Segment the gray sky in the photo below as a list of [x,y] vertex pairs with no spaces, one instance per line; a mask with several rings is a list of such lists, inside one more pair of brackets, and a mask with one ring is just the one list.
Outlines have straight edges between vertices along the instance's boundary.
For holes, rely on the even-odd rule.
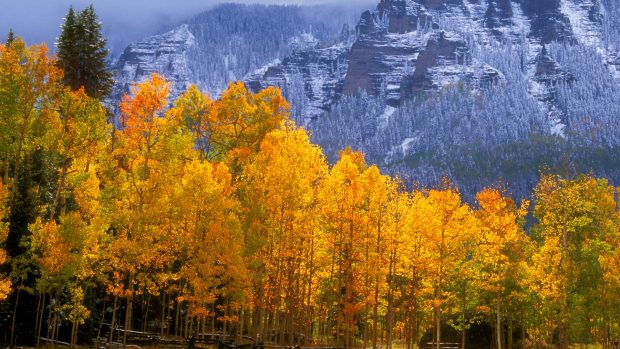
[[372,0],[241,0],[231,1],[219,0],[0,0],[0,37],[2,42],[10,27],[29,44],[45,42],[51,47],[55,38],[58,34],[60,24],[70,5],[77,9],[81,9],[93,2],[96,11],[103,23],[105,33],[109,38],[109,45],[117,51],[128,43],[150,35],[211,7],[217,3],[228,2],[253,3],[272,3],[315,4],[319,3],[360,4],[370,4]]

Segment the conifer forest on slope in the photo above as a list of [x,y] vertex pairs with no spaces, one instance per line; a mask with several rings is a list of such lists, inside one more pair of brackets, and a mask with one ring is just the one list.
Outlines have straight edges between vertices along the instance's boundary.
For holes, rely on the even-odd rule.
[[109,115],[101,100],[111,91],[110,78],[103,63],[106,53],[92,6],[66,18],[57,56],[51,56],[44,45],[28,45],[12,35],[0,47],[0,140],[2,179],[0,186],[0,265],[0,341],[7,345],[41,345],[58,341],[79,345],[123,343],[134,333],[147,332],[164,337],[190,338],[203,333],[220,333],[275,346],[330,346],[347,348],[416,347],[421,343],[453,341],[464,347],[507,348],[568,348],[572,345],[602,344],[609,347],[620,338],[620,226],[617,190],[605,179],[588,175],[562,176],[544,171],[529,200],[515,202],[502,187],[489,187],[476,194],[473,202],[467,202],[447,177],[439,187],[410,187],[365,161],[364,154],[345,148],[331,165],[319,147],[311,143],[308,132],[289,119],[290,106],[277,88],[269,87],[253,94],[243,83],[233,83],[215,100],[191,86],[170,104],[170,84],[157,74],[134,86],[120,104],[118,117]]

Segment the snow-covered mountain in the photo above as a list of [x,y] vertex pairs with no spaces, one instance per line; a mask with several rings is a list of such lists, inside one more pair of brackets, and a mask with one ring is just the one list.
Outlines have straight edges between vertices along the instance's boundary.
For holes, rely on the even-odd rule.
[[297,50],[312,48],[319,44],[330,45],[339,41],[343,25],[348,24],[352,26],[359,11],[355,7],[343,6],[276,6],[232,4],[224,4],[198,15],[168,32],[131,44],[113,64],[117,82],[111,100],[117,100],[130,89],[131,84],[136,81],[142,81],[154,72],[158,72],[166,76],[172,83],[172,97],[176,96],[191,84],[196,84],[203,90],[212,94],[218,94],[229,82],[243,79],[246,75],[271,62],[283,59]]
[[[276,9],[280,20],[272,26],[263,20],[270,15],[245,6],[244,15],[255,20],[254,37],[248,39],[247,27],[234,27],[229,31],[242,45],[225,46],[231,39],[199,30],[195,20],[168,33],[129,47],[117,65],[125,85],[151,71],[163,72],[182,90],[190,83],[196,83],[205,91],[217,91],[228,81],[242,78],[255,91],[270,85],[280,86],[292,104],[295,120],[313,130],[313,137],[333,160],[341,147],[350,146],[365,151],[371,161],[411,182],[433,184],[447,174],[469,194],[486,185],[505,183],[518,196],[529,191],[536,181],[540,167],[567,172],[590,171],[620,181],[620,126],[620,3],[616,0],[381,0],[375,8],[363,13],[355,26],[344,26],[343,18],[328,17],[319,28],[313,20],[299,21],[301,15],[313,12],[312,8]],[[216,52],[197,43],[209,42],[224,49]],[[283,29],[278,23],[292,17],[290,26]],[[272,41],[275,30],[282,39]]]

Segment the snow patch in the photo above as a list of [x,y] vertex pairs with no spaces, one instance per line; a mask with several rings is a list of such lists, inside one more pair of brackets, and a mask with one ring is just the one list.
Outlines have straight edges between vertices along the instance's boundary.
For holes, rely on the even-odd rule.
[[573,30],[574,34],[581,43],[591,46],[601,47],[601,34],[597,26],[590,20],[588,11],[594,6],[591,0],[581,0],[577,3],[573,0],[561,0],[560,7],[561,12],[568,18]]
[[382,115],[379,116],[378,119],[379,128],[384,129],[386,128],[389,123],[389,120],[394,114],[397,110],[397,108],[387,105]]
[[420,137],[414,137],[410,138],[406,138],[402,143],[401,146],[401,150],[404,156],[405,155],[406,155],[413,146],[418,142],[419,138]]
[[566,136],[565,131],[566,125],[557,117],[555,113],[551,112],[549,114],[550,119],[550,123],[551,129],[550,127],[551,134],[561,137],[565,139],[566,139]]

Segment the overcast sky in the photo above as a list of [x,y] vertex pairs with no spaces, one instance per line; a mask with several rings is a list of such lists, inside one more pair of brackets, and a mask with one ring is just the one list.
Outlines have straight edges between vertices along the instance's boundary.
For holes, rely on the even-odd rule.
[[250,0],[246,1],[204,0],[0,0],[0,35],[2,42],[10,27],[29,44],[47,42],[49,46],[53,46],[53,42],[59,31],[60,24],[70,5],[77,9],[81,9],[93,2],[96,11],[103,23],[105,34],[109,36],[111,46],[117,50],[123,47],[128,43],[150,35],[157,31],[167,28],[191,16],[222,2],[314,4],[321,3],[358,4],[369,4],[372,0]]

